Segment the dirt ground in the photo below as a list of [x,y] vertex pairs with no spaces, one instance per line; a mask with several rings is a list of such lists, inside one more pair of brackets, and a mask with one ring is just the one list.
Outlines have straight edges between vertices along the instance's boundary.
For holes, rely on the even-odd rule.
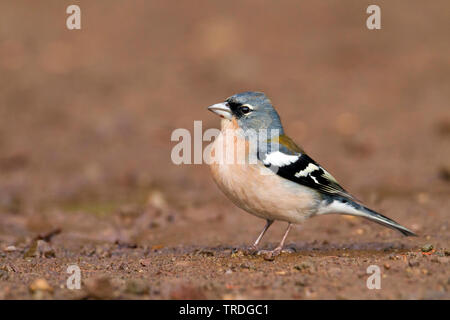
[[[450,43],[448,39],[450,2],[434,1],[432,7],[421,1],[376,1],[382,9],[382,30],[370,31],[365,26],[367,3],[358,1],[206,1],[81,1],[76,1],[82,11],[82,30],[68,31],[65,26],[67,1],[0,1],[0,299],[341,299],[449,299],[450,210]],[[276,105],[288,134],[364,203],[418,233],[420,237],[410,238],[362,219],[333,215],[314,218],[292,230],[287,240],[291,253],[285,253],[273,261],[243,254],[243,249],[254,241],[265,222],[234,207],[216,187],[206,165],[173,165],[171,133],[179,127],[193,131],[193,120],[202,120],[203,130],[219,127],[219,120],[205,107],[245,90],[264,91]],[[262,248],[275,248],[285,230],[285,223],[275,223],[262,242]],[[66,289],[67,268],[73,264],[81,269],[81,290]],[[381,289],[369,290],[366,285],[370,265],[381,268]]]

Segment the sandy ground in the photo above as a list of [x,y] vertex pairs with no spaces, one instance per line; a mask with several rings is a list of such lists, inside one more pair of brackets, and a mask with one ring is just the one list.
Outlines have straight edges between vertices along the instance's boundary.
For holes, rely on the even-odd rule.
[[[70,299],[91,298],[184,299],[449,299],[450,202],[450,44],[448,40],[448,1],[435,1],[431,7],[420,1],[378,2],[382,9],[382,30],[370,31],[365,27],[366,3],[351,1],[300,2],[296,1],[263,2],[245,1],[205,1],[168,3],[148,1],[78,1],[82,10],[82,31],[68,31],[65,27],[65,2],[0,2],[0,299]],[[175,128],[193,129],[193,120],[202,120],[203,130],[220,126],[217,117],[206,111],[206,107],[244,90],[266,91],[280,113],[287,133],[351,192],[371,207],[419,233],[418,238],[405,238],[393,231],[361,219],[338,216],[317,217],[292,230],[286,243],[290,250],[273,261],[243,254],[243,249],[254,241],[265,222],[234,207],[214,185],[206,165],[173,165],[169,154],[176,143],[169,140]],[[262,248],[274,248],[284,232],[285,223],[275,223],[262,242]],[[81,269],[81,290],[66,289],[67,269],[72,264]],[[377,265],[381,272],[381,290],[367,289],[368,266]]]

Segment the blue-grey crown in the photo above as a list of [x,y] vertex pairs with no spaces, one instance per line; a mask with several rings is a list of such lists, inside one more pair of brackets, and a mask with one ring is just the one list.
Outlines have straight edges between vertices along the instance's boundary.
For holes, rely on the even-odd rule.
[[260,92],[253,92],[249,91],[247,92],[239,93],[232,96],[227,99],[227,102],[235,102],[241,104],[248,104],[260,106],[266,106],[272,108],[273,108],[271,102],[264,93]]
[[269,98],[263,92],[253,92],[249,91],[249,92],[238,93],[230,97],[226,100],[230,105],[232,109],[234,105],[238,106],[243,105],[250,105],[254,107],[254,111],[247,116],[239,117],[238,120],[240,127],[245,130],[252,129],[257,131],[261,129],[264,130],[278,129],[279,134],[283,134],[283,130],[280,118],[277,112],[274,108]]

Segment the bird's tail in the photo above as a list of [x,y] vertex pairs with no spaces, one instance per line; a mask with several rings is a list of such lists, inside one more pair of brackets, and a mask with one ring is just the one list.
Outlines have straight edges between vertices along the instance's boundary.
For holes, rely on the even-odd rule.
[[415,233],[399,224],[395,221],[368,208],[364,206],[360,206],[363,208],[361,210],[362,214],[361,216],[382,225],[398,231],[402,233],[403,235],[408,236],[417,236]]
[[344,198],[335,199],[330,202],[319,210],[319,214],[336,213],[357,216],[365,218],[369,220],[377,223],[389,228],[396,230],[400,232],[406,236],[417,236],[415,233],[406,228],[399,224],[395,221],[385,216],[358,203],[348,199]]

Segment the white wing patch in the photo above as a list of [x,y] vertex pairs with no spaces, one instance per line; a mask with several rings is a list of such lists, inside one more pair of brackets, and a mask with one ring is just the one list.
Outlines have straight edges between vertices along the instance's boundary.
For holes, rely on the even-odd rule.
[[[312,172],[320,169],[321,168],[311,162],[306,168],[296,173],[295,172],[295,177],[297,177],[298,178],[303,176],[304,177],[308,176],[308,174]],[[317,184],[317,181],[316,182]]]
[[300,155],[288,155],[283,153],[279,151],[275,151],[270,153],[266,155],[266,158],[262,162],[266,165],[273,165],[279,167],[285,166],[295,162],[299,159]]

